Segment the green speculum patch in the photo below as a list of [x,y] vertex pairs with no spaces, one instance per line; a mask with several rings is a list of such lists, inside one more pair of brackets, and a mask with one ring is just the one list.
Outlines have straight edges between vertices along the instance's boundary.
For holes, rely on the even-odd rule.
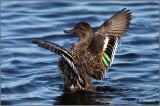
[[104,57],[103,55],[102,59],[106,66],[108,66],[108,64],[105,58]]
[[105,58],[110,62],[111,61],[109,57],[105,52],[104,54]]

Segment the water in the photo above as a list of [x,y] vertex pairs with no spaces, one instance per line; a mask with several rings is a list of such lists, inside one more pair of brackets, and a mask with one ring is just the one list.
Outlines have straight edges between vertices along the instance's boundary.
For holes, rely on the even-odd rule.
[[[130,105],[157,104],[159,103],[159,1],[130,1],[126,2],[120,1],[87,1],[83,2],[77,1],[33,1],[2,1],[1,8],[1,75],[1,101],[2,105],[41,105],[64,104],[103,104],[122,105],[126,104]],[[88,22],[92,27],[94,31],[107,19],[109,18],[123,8],[130,9],[133,14],[131,24],[129,29],[125,36],[119,41],[114,61],[108,72],[107,71],[106,76],[102,81],[92,80],[98,92],[94,93],[83,92],[69,93],[63,90],[63,82],[59,74],[57,66],[58,56],[31,43],[30,39],[36,39],[54,42],[68,49],[78,40],[77,36],[63,33],[63,30],[72,29],[78,22],[83,21]]]

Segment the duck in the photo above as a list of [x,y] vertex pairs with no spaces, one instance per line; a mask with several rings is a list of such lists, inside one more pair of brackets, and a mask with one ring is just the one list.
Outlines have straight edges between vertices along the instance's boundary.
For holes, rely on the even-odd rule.
[[74,34],[78,35],[79,39],[72,47],[68,50],[52,42],[47,41],[35,40],[31,42],[36,44],[40,47],[44,48],[58,55],[59,55],[58,67],[59,67],[60,74],[64,83],[65,89],[66,87],[69,91],[73,91],[82,90],[92,92],[97,92],[96,89],[93,84],[91,78],[98,80],[102,80],[105,76],[106,73],[111,65],[113,61],[118,42],[125,34],[127,31],[131,22],[131,15],[132,17],[130,10],[126,10],[126,8],[124,8],[107,20],[93,33],[91,26],[86,22],[79,22],[73,29],[69,30],[64,30],[64,33]]

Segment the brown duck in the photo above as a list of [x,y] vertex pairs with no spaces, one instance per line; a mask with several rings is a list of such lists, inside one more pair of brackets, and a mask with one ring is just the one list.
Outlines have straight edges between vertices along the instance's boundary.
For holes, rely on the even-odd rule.
[[74,91],[79,90],[83,90],[87,91],[96,92],[96,90],[94,87],[90,78],[91,77],[98,80],[103,80],[101,79],[105,77],[105,72],[106,72],[113,61],[114,56],[117,45],[117,41],[121,39],[122,36],[126,33],[130,23],[131,17],[131,13],[127,13],[130,11],[125,8],[124,8],[105,22],[98,28],[94,34],[92,34],[92,30],[91,26],[87,23],[85,22],[81,22],[76,25],[74,29],[70,30],[66,30],[63,32],[67,33],[71,33],[76,34],[78,35],[80,39],[73,45],[71,49],[67,50],[58,45],[57,44],[45,41],[34,40],[33,43],[38,44],[38,46],[42,47],[51,51],[59,55],[60,57],[58,64],[60,71],[60,73],[64,82],[64,85],[70,90]]

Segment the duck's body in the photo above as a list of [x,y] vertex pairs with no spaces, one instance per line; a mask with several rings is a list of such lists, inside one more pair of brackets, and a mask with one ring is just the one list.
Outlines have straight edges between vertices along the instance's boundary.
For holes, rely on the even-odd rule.
[[71,49],[68,50],[68,51],[61,47],[53,43],[44,41],[38,41],[36,40],[32,42],[37,44],[41,47],[45,48],[59,55],[60,55],[60,59],[58,63],[61,75],[65,85],[69,90],[84,90],[94,92],[96,91],[94,87],[90,78],[90,77],[94,78],[98,80],[102,80],[103,77],[105,77],[105,73],[109,66],[111,66],[111,63],[113,60],[117,44],[117,42],[126,32],[130,23],[131,17],[131,13],[126,13],[130,10],[124,11],[126,9],[123,9],[104,23],[97,30],[94,34],[92,34],[92,30],[89,24],[84,22],[81,22],[76,25],[74,29],[63,32],[70,33],[77,33],[80,38],[78,42],[73,45]]

